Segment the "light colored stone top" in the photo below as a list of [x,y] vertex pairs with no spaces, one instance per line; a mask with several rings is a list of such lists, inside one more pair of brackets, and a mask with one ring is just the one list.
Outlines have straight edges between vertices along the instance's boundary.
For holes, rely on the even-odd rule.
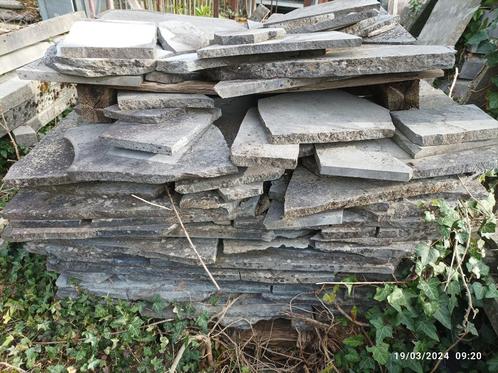
[[173,108],[214,108],[214,100],[205,95],[201,94],[186,94],[166,93],[119,91],[117,97],[119,108],[122,110],[135,110],[150,109]]
[[286,35],[286,31],[282,28],[255,28],[242,31],[226,32],[222,32],[214,34],[214,44],[227,45],[258,43],[274,39],[280,39]]

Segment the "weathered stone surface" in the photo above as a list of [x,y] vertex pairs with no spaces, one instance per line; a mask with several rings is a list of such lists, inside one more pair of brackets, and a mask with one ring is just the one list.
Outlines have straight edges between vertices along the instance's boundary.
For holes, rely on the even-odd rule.
[[34,80],[65,83],[86,84],[97,85],[116,86],[131,87],[140,86],[143,81],[143,77],[138,75],[134,76],[117,76],[95,77],[73,76],[75,75],[62,74],[47,66],[40,59],[18,69],[17,72],[19,77],[24,80]]
[[271,180],[271,185],[268,194],[270,200],[276,200],[282,202],[284,202],[285,198],[285,195],[288,184],[290,180],[290,174],[285,174],[280,178],[276,180],[272,181]]
[[279,39],[283,38],[286,34],[285,30],[281,28],[254,28],[243,31],[233,32],[227,32],[215,33],[213,43],[221,45],[232,45],[243,44],[260,43],[269,40],[275,39]]
[[396,131],[393,140],[406,152],[413,158],[416,159],[458,152],[473,149],[483,148],[498,145],[498,138],[494,139],[479,141],[472,141],[446,145],[426,146],[421,146],[414,143],[404,136],[400,131]]
[[[369,245],[368,244],[364,246],[360,245],[349,244],[338,242],[331,242],[314,240],[313,245],[315,249],[326,252],[356,254],[365,257],[369,257],[383,259],[387,261],[392,260],[398,260],[404,257],[408,257],[414,254],[416,246],[420,242],[411,242],[389,243],[385,246]],[[367,238],[367,242],[373,240],[373,238]]]
[[14,137],[17,144],[18,145],[25,147],[30,147],[38,142],[38,137],[36,131],[31,128],[32,127],[26,126],[19,126],[12,131]]
[[363,140],[390,137],[394,134],[394,127],[387,110],[365,99],[359,98],[343,91],[330,91],[326,92],[309,92],[284,94],[258,100],[258,109],[265,126],[270,133],[269,141],[274,144],[325,143],[334,142]]
[[95,182],[83,182],[71,184],[53,185],[40,186],[32,189],[34,194],[39,190],[51,193],[73,195],[93,196],[97,195],[102,196],[126,196],[133,194],[148,198],[154,198],[165,192],[166,186],[158,184],[145,184],[121,182]]
[[321,175],[350,177],[381,180],[402,181],[409,181],[412,177],[414,171],[404,162],[409,156],[400,147],[390,139],[376,140],[338,144],[316,144],[316,160]]
[[200,28],[187,22],[175,21],[165,21],[158,24],[158,41],[165,50],[169,50],[175,53],[190,53],[208,45],[210,40],[209,35],[203,32]]
[[100,136],[104,142],[116,147],[147,152],[169,155],[177,155],[185,153],[202,135],[210,126],[217,114],[208,112],[200,113],[192,113],[178,120],[175,124],[166,125],[162,123],[143,125],[118,121],[107,128]]
[[92,78],[97,77],[129,75],[142,75],[154,71],[156,63],[154,59],[140,59],[136,58],[132,59],[88,58],[70,58],[57,55],[57,46],[54,45],[48,49],[42,60],[45,65],[63,74],[79,76]]
[[137,58],[154,59],[156,55],[155,53],[156,43],[156,25],[151,23],[139,22],[111,21],[80,21],[73,24],[69,33],[60,44],[60,54],[65,57],[80,58],[116,58],[120,59]]
[[181,74],[170,74],[158,71],[153,71],[145,74],[145,80],[155,82],[166,84],[173,84],[193,80],[199,80],[201,76],[197,73]]
[[185,116],[187,112],[187,108],[173,108],[155,109],[133,110],[121,110],[117,104],[104,108],[103,112],[106,117],[127,122],[131,122],[147,124],[153,124],[173,121],[180,117]]
[[141,92],[130,92],[120,91],[118,94],[118,105],[121,110],[137,110],[152,109],[175,108],[214,108],[214,100],[205,95],[199,94],[185,94],[163,93]]
[[66,184],[71,182],[66,171],[73,161],[73,152],[69,143],[63,138],[64,134],[67,130],[76,126],[78,121],[78,116],[75,114],[70,114],[53,130],[41,140],[39,144],[24,157],[13,165],[12,165],[4,178],[5,185],[16,186],[28,186]]
[[256,8],[251,15],[248,20],[248,27],[250,23],[250,22],[257,23],[258,23],[264,20],[272,12],[267,7],[262,4],[258,4]]
[[305,216],[333,209],[367,205],[372,203],[437,192],[453,189],[459,184],[459,179],[455,177],[446,177],[423,180],[413,180],[407,183],[335,177],[318,176],[299,166],[294,172],[286,192],[285,201],[285,217],[292,217]]
[[237,208],[234,213],[236,217],[235,219],[253,218],[257,218],[256,216],[258,213],[258,209],[260,205],[260,199],[261,199],[260,195],[256,195],[258,196],[251,197],[247,199],[242,200]]
[[20,10],[24,8],[24,6],[21,2],[14,0],[0,0],[0,8],[5,9]]
[[348,33],[364,38],[377,35],[387,31],[393,28],[398,25],[399,17],[395,16],[386,13],[382,13],[377,16],[365,19],[353,25],[352,25],[340,30],[343,32]]
[[279,238],[269,242],[265,241],[259,241],[251,240],[253,241],[241,240],[223,240],[223,254],[237,254],[249,252],[254,251],[259,251],[266,250],[270,248],[277,248],[281,247],[294,248],[300,248],[304,249],[309,247],[310,243],[309,238],[301,238],[291,239]]
[[230,201],[239,200],[256,196],[263,194],[263,182],[254,182],[256,183],[245,184],[233,186],[225,188],[219,188],[219,192],[222,197],[225,201]]
[[271,144],[268,140],[267,133],[256,108],[250,108],[242,122],[236,137],[231,148],[231,161],[238,166],[244,167],[259,166],[268,166],[289,169],[293,169],[297,166],[297,162],[299,153],[299,144],[279,145]]
[[382,33],[368,37],[363,39],[363,44],[391,44],[395,45],[399,44],[403,45],[414,44],[417,40],[402,26],[397,24],[397,26]]
[[231,80],[221,81],[216,84],[214,88],[217,94],[222,98],[236,97],[250,94],[263,93],[287,89],[304,86],[311,84],[310,79],[299,79],[277,78],[275,79],[263,79],[241,80]]
[[405,45],[364,45],[360,47],[342,49],[329,52],[324,57],[285,59],[281,59],[269,62],[242,62],[237,65],[214,69],[210,76],[219,80],[256,79],[297,78],[348,77],[367,75],[425,71],[431,69],[448,69],[453,67],[455,60],[455,51],[451,48],[439,46]]
[[235,56],[291,52],[309,50],[320,50],[338,48],[356,47],[361,45],[362,39],[356,36],[334,31],[327,31],[325,32],[319,32],[304,34],[296,34],[288,35],[281,39],[271,40],[259,43],[250,44],[228,45],[212,45],[198,50],[197,55],[201,58],[215,58]]
[[473,105],[450,105],[448,106],[426,109],[402,111],[392,113],[392,117],[396,126],[408,139],[417,144],[423,146],[428,146],[454,144],[462,142],[487,140],[498,137],[498,122],[479,108]]
[[179,205],[182,208],[214,209],[217,208],[228,208],[235,209],[234,204],[238,204],[239,201],[226,202],[216,191],[207,191],[203,192],[187,194],[182,195]]
[[0,75],[13,71],[42,57],[47,49],[53,44],[50,42],[42,42],[20,49],[4,55],[0,55]]
[[336,29],[347,26],[378,14],[378,10],[381,5],[375,0],[357,0],[353,1],[343,0],[336,0],[332,2],[304,7],[279,16],[274,20],[268,19],[264,27],[283,27],[289,32],[295,33],[300,32],[314,32],[324,30]]
[[284,174],[285,170],[277,168],[265,167],[250,167],[239,171],[237,174],[218,177],[214,177],[206,179],[188,180],[179,181],[175,183],[175,190],[180,193],[185,194],[217,189],[221,188],[225,188],[258,182],[273,180],[277,179]]
[[420,90],[419,93],[419,109],[427,109],[441,107],[449,105],[457,105],[457,103],[447,95],[441,89],[437,89],[433,87],[430,83],[424,80],[420,80],[419,85]]
[[472,17],[481,4],[479,0],[443,0],[437,2],[422,30],[417,39],[420,44],[444,45],[455,46],[457,42],[460,38]]
[[302,217],[290,218],[284,216],[284,203],[275,200],[271,202],[270,207],[264,220],[265,227],[270,230],[288,230],[308,228],[342,224],[343,218],[343,210],[341,209],[322,212]]
[[[208,58],[200,59],[196,53],[190,53],[188,54],[183,54],[158,60],[156,66],[156,70],[159,71],[172,74],[183,74],[220,67],[265,61],[271,61],[275,60],[275,56],[270,54],[264,55],[253,55],[237,56],[222,58]],[[304,51],[282,53],[277,56],[281,59],[287,58],[308,57],[316,57],[324,54],[322,50]]]
[[74,161],[68,171],[73,179],[79,181],[124,181],[155,184],[159,184],[194,176],[204,178],[214,177],[233,173],[238,170],[229,160],[229,150],[221,133],[213,126],[182,156],[181,161],[176,164],[168,164],[114,156],[110,155],[106,146],[99,141],[99,136],[107,129],[106,125],[91,124],[66,132],[65,136],[72,143],[75,153]]

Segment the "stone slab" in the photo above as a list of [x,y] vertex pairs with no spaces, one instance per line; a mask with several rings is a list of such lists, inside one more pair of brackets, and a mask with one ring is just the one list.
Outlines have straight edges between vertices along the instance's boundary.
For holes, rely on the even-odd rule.
[[224,208],[227,206],[231,206],[235,203],[238,205],[239,201],[226,202],[220,195],[217,191],[206,191],[204,192],[194,193],[182,195],[179,205],[182,208],[196,208],[203,209]]
[[239,130],[231,148],[231,159],[234,164],[241,167],[262,166],[266,166],[289,169],[293,169],[297,166],[297,162],[299,154],[299,144],[280,145],[272,144],[268,141],[268,137],[264,126],[258,112],[257,108],[251,108],[245,116],[240,126]]
[[290,52],[310,50],[318,50],[340,48],[357,47],[361,45],[362,39],[356,36],[335,31],[326,31],[304,34],[294,34],[285,36],[281,39],[277,39],[251,44],[225,45],[212,45],[198,50],[197,55],[201,58],[218,58],[234,56],[251,55]]
[[278,179],[277,180],[271,181],[271,185],[268,194],[270,200],[276,200],[282,202],[284,202],[285,198],[285,195],[288,184],[290,180],[290,174],[285,174],[285,175]]
[[90,124],[66,132],[65,137],[72,143],[75,153],[75,157],[72,165],[68,170],[71,177],[78,181],[124,181],[156,184],[160,184],[194,176],[202,178],[211,178],[234,173],[238,170],[229,160],[229,150],[223,137],[217,128],[212,125],[192,148],[183,155],[180,162],[176,164],[166,164],[158,162],[152,162],[136,159],[112,156],[106,146],[99,141],[99,136],[107,129],[107,125]]
[[420,88],[419,95],[419,109],[426,109],[446,106],[449,105],[457,105],[457,103],[445,93],[441,89],[437,89],[433,87],[431,83],[430,83],[425,80],[420,80],[419,84]]
[[396,131],[393,140],[406,152],[414,159],[416,159],[434,156],[474,149],[483,148],[498,145],[498,138],[494,139],[479,141],[472,141],[446,145],[426,146],[421,146],[416,144],[411,141],[399,131]]
[[21,2],[14,0],[0,0],[0,8],[5,9],[20,10],[24,8],[23,2],[22,4]]
[[180,119],[174,124],[166,125],[162,123],[143,125],[132,123],[118,121],[108,127],[99,137],[106,143],[121,148],[168,155],[176,155],[185,153],[195,141],[199,139],[208,128],[216,117],[214,113],[206,112],[202,113],[192,113]]
[[209,45],[210,39],[210,35],[204,32],[198,27],[188,22],[172,21],[159,22],[158,27],[158,40],[164,50],[169,50],[177,54],[192,52]]
[[129,58],[146,59],[154,59],[156,56],[156,44],[157,40],[156,29],[156,25],[152,23],[138,22],[112,21],[78,21],[73,24],[69,33],[60,44],[60,55],[65,57],[78,58],[110,58],[125,59]]
[[264,220],[264,226],[270,230],[288,230],[308,228],[314,228],[322,226],[339,225],[343,223],[343,211],[342,209],[327,211],[302,217],[290,218],[284,216],[284,203],[274,200],[273,200]]
[[175,190],[180,193],[184,194],[189,193],[194,193],[222,188],[227,188],[240,185],[273,180],[280,178],[284,174],[285,170],[279,168],[265,167],[251,167],[240,170],[237,174],[218,177],[214,177],[205,179],[187,180],[181,180],[175,183]]
[[222,197],[225,201],[230,201],[239,200],[256,196],[263,194],[263,182],[254,182],[256,183],[245,184],[233,186],[225,188],[219,188],[219,192]]
[[4,74],[17,69],[23,66],[31,63],[36,60],[41,58],[45,52],[52,44],[51,42],[42,42],[20,49],[19,49],[7,54],[0,55],[0,75]]
[[255,216],[259,213],[258,209],[260,205],[260,199],[261,199],[260,195],[248,198],[241,201],[235,212],[235,220],[239,219],[254,218],[258,218]]
[[239,254],[254,251],[262,251],[271,248],[287,247],[288,248],[300,248],[304,249],[309,247],[310,243],[309,238],[301,238],[291,239],[279,238],[269,242],[265,241],[261,241],[231,240],[223,240],[223,254]]
[[343,29],[341,29],[342,32],[349,33],[363,38],[367,38],[384,32],[394,27],[399,24],[399,17],[388,14],[383,12],[376,16],[365,19]]
[[394,136],[394,126],[389,116],[388,110],[363,98],[359,98],[343,91],[327,91],[325,92],[309,92],[284,94],[258,100],[258,109],[265,126],[270,134],[269,139],[270,143],[277,144],[323,143],[376,139]]
[[407,153],[404,151],[390,139],[374,140],[348,143],[330,144],[319,144],[315,145],[316,151],[316,161],[321,175],[349,177],[381,180],[402,181],[408,181],[412,178],[413,174],[412,168],[407,165],[405,161],[408,157]]
[[418,72],[433,69],[448,69],[453,67],[455,60],[455,51],[451,48],[440,46],[412,45],[364,45],[360,47],[339,49],[331,51],[322,57],[308,58],[281,59],[268,62],[242,62],[238,64],[215,69],[209,75],[217,80],[295,78],[351,77],[367,75]]
[[127,122],[131,122],[147,124],[153,124],[173,121],[182,116],[185,116],[187,112],[186,108],[173,108],[155,109],[133,110],[121,110],[117,104],[103,109],[103,112],[106,117]]
[[416,44],[416,39],[402,26],[397,24],[397,26],[386,31],[363,39],[363,44],[382,44],[401,45]]
[[71,146],[63,137],[66,131],[71,128],[76,127],[78,122],[78,116],[74,113],[69,115],[54,129],[43,138],[36,147],[20,160],[11,166],[4,179],[5,185],[21,187],[41,185],[53,185],[70,183],[70,179],[66,171],[73,161],[73,152]]
[[379,1],[374,0],[336,0],[332,2],[309,6],[291,11],[276,18],[274,20],[268,19],[264,27],[283,27],[289,32],[314,32],[324,30],[336,29],[350,25],[377,14],[380,7]]
[[140,86],[143,81],[143,76],[119,76],[97,77],[87,77],[62,74],[45,65],[41,59],[40,59],[18,69],[17,73],[20,79],[27,80],[34,80],[54,82],[80,84],[101,85],[112,86],[135,87]]
[[83,11],[63,15],[29,25],[26,25],[21,29],[1,35],[0,36],[0,55],[6,54],[18,49],[55,37],[68,31],[74,22],[85,17],[84,11]]
[[89,196],[93,196],[97,195],[104,196],[118,196],[116,195],[126,196],[133,194],[147,198],[154,198],[165,192],[166,185],[132,183],[122,182],[100,182],[85,182],[70,184],[54,185],[40,186],[32,189],[34,194],[39,190],[52,193],[63,194],[69,194]]
[[214,100],[205,95],[201,94],[187,94],[165,93],[139,92],[132,92],[120,91],[118,94],[118,105],[121,110],[137,110],[152,109],[175,108],[214,108]]
[[145,80],[148,81],[166,84],[174,84],[182,82],[187,81],[201,80],[201,77],[199,73],[175,74],[171,74],[158,71],[153,71],[145,74]]
[[336,177],[318,176],[302,167],[298,167],[294,172],[288,187],[285,198],[285,217],[296,217],[309,215],[329,210],[366,205],[379,202],[431,193],[435,193],[456,188],[461,183],[457,177],[445,177],[422,180],[413,180],[408,183],[387,181],[346,178]]
[[28,148],[37,143],[38,141],[38,136],[35,130],[29,126],[19,126],[12,131],[15,141],[17,145]]
[[[313,247],[318,250],[326,252],[356,254],[365,257],[381,258],[387,261],[394,260],[398,260],[404,257],[408,257],[414,254],[416,246],[420,242],[412,242],[392,243],[385,246],[368,245],[363,245],[347,244],[339,242],[313,241]],[[366,239],[372,241],[373,238]]]
[[270,40],[275,39],[279,39],[283,38],[286,34],[285,30],[281,28],[254,28],[243,31],[233,32],[227,32],[215,33],[214,37],[213,44],[224,45],[231,45],[246,44],[259,43]]
[[492,139],[498,137],[498,122],[479,108],[474,105],[451,105],[447,106],[429,109],[412,110],[393,112],[392,117],[397,128],[409,139],[416,144],[423,146],[429,146],[455,144],[470,141],[479,141]]

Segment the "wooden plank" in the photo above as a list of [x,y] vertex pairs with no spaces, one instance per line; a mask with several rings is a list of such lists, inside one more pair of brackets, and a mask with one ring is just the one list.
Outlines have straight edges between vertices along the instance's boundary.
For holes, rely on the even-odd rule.
[[139,91],[148,92],[178,93],[201,93],[209,95],[217,95],[214,89],[215,84],[214,82],[196,81],[186,81],[174,84],[166,84],[154,82],[148,82],[144,81],[140,86],[132,87],[112,87],[121,90]]
[[3,55],[37,43],[62,34],[68,32],[72,24],[76,21],[85,18],[84,12],[77,12],[57,17],[44,21],[29,25],[20,29],[0,36],[0,55]]

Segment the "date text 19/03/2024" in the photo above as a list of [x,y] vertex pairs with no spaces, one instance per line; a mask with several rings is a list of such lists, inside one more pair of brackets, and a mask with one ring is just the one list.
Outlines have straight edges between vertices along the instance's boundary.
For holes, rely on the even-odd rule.
[[393,357],[398,360],[438,360],[454,358],[456,360],[482,360],[482,352],[457,352],[450,354],[450,352],[394,352]]

